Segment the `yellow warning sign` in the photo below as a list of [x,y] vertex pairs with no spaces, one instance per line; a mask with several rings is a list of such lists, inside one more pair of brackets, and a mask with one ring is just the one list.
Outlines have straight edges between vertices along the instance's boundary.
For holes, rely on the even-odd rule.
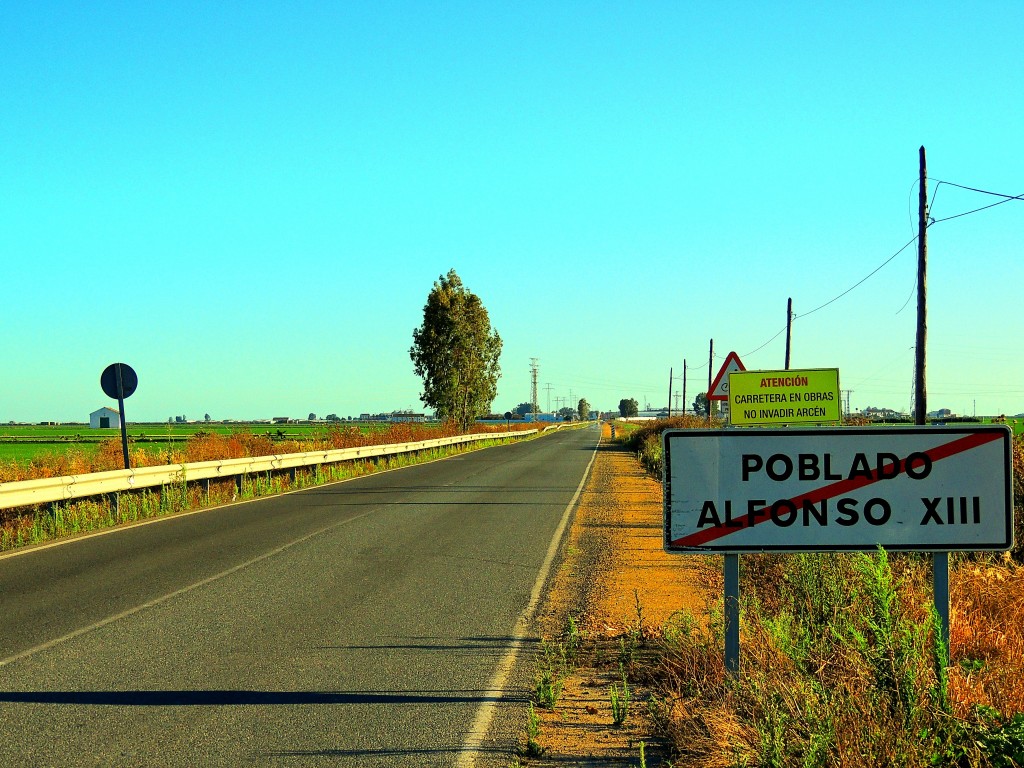
[[737,371],[729,374],[729,410],[731,423],[737,426],[840,423],[841,410],[838,368],[772,371]]

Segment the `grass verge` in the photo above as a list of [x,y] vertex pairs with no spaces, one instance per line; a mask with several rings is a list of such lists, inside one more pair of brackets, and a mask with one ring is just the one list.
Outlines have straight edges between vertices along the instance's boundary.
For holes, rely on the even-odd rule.
[[[0,552],[142,520],[271,495],[353,478],[379,471],[422,463],[500,444],[506,441],[485,439],[473,443],[435,448],[417,452],[297,469],[294,481],[288,473],[268,473],[242,476],[240,490],[233,477],[211,482],[208,491],[198,483],[166,485],[158,488],[93,497],[72,502],[44,505],[28,510],[0,510]],[[224,438],[200,435],[196,439],[200,449],[186,453],[187,461],[207,460]],[[120,444],[115,442],[114,447],[120,456]],[[208,458],[195,458],[196,452]]]

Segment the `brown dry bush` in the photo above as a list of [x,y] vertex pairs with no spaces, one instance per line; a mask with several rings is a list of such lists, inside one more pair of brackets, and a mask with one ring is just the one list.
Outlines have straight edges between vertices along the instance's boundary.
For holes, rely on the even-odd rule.
[[[658,674],[670,704],[664,728],[683,764],[711,768],[736,765],[787,766],[991,765],[998,758],[979,733],[987,734],[975,705],[989,705],[1007,718],[1024,709],[1024,615],[1024,569],[998,561],[980,565],[966,559],[954,570],[953,660],[947,704],[935,662],[935,640],[930,591],[930,560],[907,554],[890,559],[877,555],[744,555],[741,671],[738,683],[728,681],[723,670],[720,608],[705,622],[687,619],[666,627]],[[983,668],[960,666],[958,659],[985,659]]]
[[1005,558],[979,562],[963,561],[951,576],[951,657],[954,664],[950,682],[950,691],[955,713],[965,717],[976,704],[991,706],[1003,713],[1024,712],[1024,567]]

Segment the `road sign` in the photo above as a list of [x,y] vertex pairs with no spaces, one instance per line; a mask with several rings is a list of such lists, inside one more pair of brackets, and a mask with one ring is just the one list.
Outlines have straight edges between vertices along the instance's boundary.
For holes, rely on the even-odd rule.
[[745,369],[736,352],[730,352],[713,382],[710,388],[707,396],[708,400],[716,400],[723,401],[728,400],[729,374],[736,371],[744,371]]
[[136,373],[129,365],[122,363],[114,363],[106,367],[101,375],[100,381],[103,392],[112,399],[121,399],[130,397],[137,390],[138,378]]
[[101,375],[100,381],[103,392],[112,398],[118,400],[123,458],[125,469],[130,469],[130,460],[128,446],[124,400],[132,395],[137,390],[138,378],[136,373],[129,365],[122,363],[115,363],[106,367]]
[[737,371],[729,374],[728,400],[731,424],[736,426],[795,424],[836,423],[841,422],[841,408],[838,368],[771,371]]
[[742,430],[669,430],[664,433],[665,548],[670,551],[712,551],[716,552],[872,550],[880,545],[888,549],[940,551],[1012,549],[1013,539],[1013,499],[1011,483],[1011,431],[1005,426],[968,427],[812,428]]

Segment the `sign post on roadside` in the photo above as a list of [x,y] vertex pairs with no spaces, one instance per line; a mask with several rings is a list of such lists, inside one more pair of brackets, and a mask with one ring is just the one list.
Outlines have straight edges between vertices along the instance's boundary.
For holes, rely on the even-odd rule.
[[[744,430],[669,430],[663,433],[664,545],[668,552],[713,552],[735,557],[744,552],[857,551],[878,548],[937,552],[986,550],[1003,552],[1013,547],[1012,434],[1007,426],[975,426],[967,427],[893,427],[795,428]],[[732,655],[727,619],[726,664],[731,673],[738,674],[738,630]],[[726,608],[733,597],[738,603],[738,582],[735,593],[726,595]]]
[[115,363],[110,365],[102,372],[100,380],[102,390],[107,396],[118,400],[123,456],[125,469],[130,469],[130,465],[127,439],[124,400],[129,397],[137,390],[138,378],[136,373],[129,365],[122,363]]

